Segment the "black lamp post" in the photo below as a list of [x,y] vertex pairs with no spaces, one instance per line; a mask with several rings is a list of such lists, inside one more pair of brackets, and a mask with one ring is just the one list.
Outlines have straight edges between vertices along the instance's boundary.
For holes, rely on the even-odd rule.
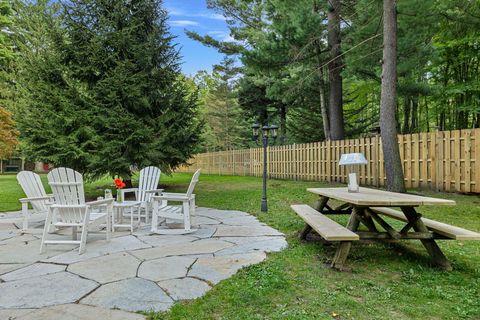
[[[267,183],[266,185],[267,179],[267,147],[269,143],[269,136],[271,131],[272,142],[272,146],[274,144],[277,137],[278,125],[272,125],[270,126],[264,126],[260,129],[262,129],[262,138],[264,155],[263,162],[263,184],[261,206],[261,212],[268,212],[267,199]],[[258,141],[260,125],[258,124],[254,124],[251,126],[253,133],[253,140]]]

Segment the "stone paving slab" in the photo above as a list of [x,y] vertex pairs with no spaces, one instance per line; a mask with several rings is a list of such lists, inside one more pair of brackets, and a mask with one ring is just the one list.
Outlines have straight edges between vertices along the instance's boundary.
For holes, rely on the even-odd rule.
[[0,263],[0,274],[2,274],[10,272],[24,267],[25,266],[29,265],[28,264],[16,263]]
[[221,223],[219,220],[214,219],[204,216],[197,216],[193,218],[193,220],[194,224],[209,225],[217,225]]
[[158,282],[158,285],[162,288],[175,300],[185,300],[194,299],[203,296],[207,291],[211,289],[210,285],[205,282],[198,279],[193,278],[189,277],[178,279],[174,279],[166,280]]
[[133,278],[104,285],[84,299],[80,301],[83,304],[113,308],[135,312],[138,311],[162,311],[166,310],[173,304],[173,300],[154,282],[140,278]]
[[239,216],[239,217],[235,217],[231,218],[221,219],[222,224],[226,225],[237,226],[247,226],[251,225],[254,226],[258,226],[260,223],[255,216]]
[[[47,260],[49,262],[68,264],[86,260],[97,257],[118,252],[146,248],[151,248],[151,246],[146,244],[135,237],[130,235],[122,237],[112,238],[111,241],[99,240],[95,242],[87,243],[87,247],[86,252],[80,255],[78,253],[78,249],[73,250],[56,256]],[[49,246],[49,248],[54,248],[57,246]]]
[[217,230],[216,227],[212,226],[213,225],[205,226],[200,225],[200,228],[194,233],[188,235],[193,236],[200,239],[211,238],[216,231]]
[[[41,309],[0,309],[0,319],[13,320],[17,320],[21,317],[23,316]],[[23,319],[27,319],[29,318],[25,318]]]
[[[106,241],[104,233],[89,233],[85,253],[79,256],[77,247],[70,245],[48,245],[45,254],[39,254],[40,240],[43,228],[41,223],[32,223],[27,233],[22,233],[15,224],[21,223],[21,213],[0,214],[0,320],[7,319],[41,320],[72,319],[87,320],[91,319],[136,320],[145,317],[130,312],[155,310],[159,311],[168,310],[175,301],[194,299],[203,295],[216,283],[233,275],[241,268],[264,260],[267,252],[277,251],[286,247],[286,241],[281,233],[261,223],[254,217],[239,211],[229,211],[198,207],[196,221],[198,230],[188,235],[155,235],[150,232],[150,226],[143,223],[131,236],[128,231],[115,232],[111,241]],[[49,235],[52,239],[69,237],[72,229],[63,229]]]
[[76,274],[85,278],[91,279],[102,284],[126,279],[135,277],[141,261],[126,252],[119,252],[82,261],[75,263],[69,265],[67,271]]
[[160,246],[172,245],[181,243],[185,243],[192,242],[199,239],[197,237],[189,235],[149,235],[145,236],[138,236],[138,239],[146,243],[147,244],[155,247]]
[[240,217],[241,216],[248,216],[248,214],[243,212],[237,211],[229,211],[214,209],[197,210],[199,209],[196,210],[196,215],[201,216],[208,217],[217,220]]
[[0,283],[0,308],[39,308],[47,306],[69,303],[73,303],[99,286],[97,283],[91,280],[83,279],[77,276],[67,272],[60,272],[31,278],[25,278],[20,280]]
[[12,223],[4,223],[0,224],[0,231],[9,230],[13,230],[15,229],[15,225]]
[[31,241],[34,241],[39,239],[33,235],[29,234],[22,234],[5,240],[0,241],[0,245],[8,244],[12,243],[16,243],[18,245],[25,244]]
[[11,281],[41,276],[58,272],[65,271],[66,267],[65,265],[61,265],[41,263],[36,263],[26,267],[4,274],[0,278],[2,280],[6,282]]
[[[40,240],[35,240],[19,244],[14,242],[12,242],[0,246],[0,259],[1,263],[33,263],[42,260],[50,258],[72,249],[72,246],[66,245],[57,245],[52,247],[42,254],[39,253],[40,247]],[[78,250],[77,252],[76,252],[78,257]]]
[[177,278],[181,278],[185,277],[190,267],[196,260],[196,258],[190,257],[173,256],[169,257],[146,261],[142,263],[138,271],[138,276],[142,278],[154,281],[159,281]]
[[[64,304],[36,310],[30,310],[12,319],[19,320],[68,320],[72,319],[79,320],[89,320],[93,319],[106,320],[143,320],[146,318],[142,315],[123,311],[85,305],[79,304]],[[0,309],[0,319],[1,317],[1,311]]]
[[17,229],[13,229],[15,230],[0,230],[0,241],[6,240],[20,235],[22,233]]
[[215,253],[215,256],[228,255],[243,253],[256,252],[256,251],[273,252],[281,251],[287,247],[287,241],[282,237],[279,236],[275,237],[229,237],[219,238],[230,242],[237,241],[236,245],[219,251]]
[[213,236],[216,237],[245,237],[266,236],[282,236],[283,234],[276,230],[268,226],[256,225],[258,226],[217,226],[217,230]]
[[203,279],[213,284],[216,284],[221,281],[230,277],[243,267],[261,262],[266,258],[266,254],[263,252],[254,252],[252,253],[240,254],[225,256],[218,256],[206,258],[200,258],[194,263],[187,276]]
[[233,246],[234,244],[224,241],[216,239],[202,239],[194,242],[188,243],[183,243],[172,245],[163,246],[147,249],[131,251],[131,254],[142,260],[156,259],[162,257],[187,255],[200,254],[213,253],[220,250]]

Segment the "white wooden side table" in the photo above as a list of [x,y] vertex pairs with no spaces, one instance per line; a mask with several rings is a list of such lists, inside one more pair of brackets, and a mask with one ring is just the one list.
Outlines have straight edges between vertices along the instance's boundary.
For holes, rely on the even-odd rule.
[[[114,232],[116,228],[130,228],[130,231],[133,232],[134,224],[134,211],[136,208],[137,214],[137,226],[140,222],[140,211],[141,201],[128,201],[116,202],[116,200],[113,204],[113,210],[111,222],[112,224],[112,232]],[[130,209],[130,224],[124,224],[125,209]]]

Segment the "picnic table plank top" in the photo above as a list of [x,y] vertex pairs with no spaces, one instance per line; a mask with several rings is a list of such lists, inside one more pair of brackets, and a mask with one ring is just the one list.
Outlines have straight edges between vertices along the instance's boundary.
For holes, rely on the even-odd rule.
[[456,205],[455,201],[421,196],[409,194],[390,192],[381,190],[366,188],[360,188],[359,193],[349,193],[347,187],[339,187],[335,188],[308,188],[307,191],[323,196],[360,206],[409,206],[432,205]]

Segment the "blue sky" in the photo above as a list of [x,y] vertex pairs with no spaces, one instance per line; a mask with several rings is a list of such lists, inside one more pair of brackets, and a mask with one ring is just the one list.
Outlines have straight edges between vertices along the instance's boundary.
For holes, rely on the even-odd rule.
[[202,35],[207,34],[219,40],[228,40],[230,37],[228,28],[224,18],[213,10],[207,8],[205,0],[164,0],[164,6],[170,14],[169,22],[172,34],[177,36],[176,42],[179,43],[182,57],[182,71],[187,75],[192,75],[201,70],[211,71],[213,65],[221,61],[223,56],[214,49],[206,47],[199,42],[189,39],[185,33],[185,29],[197,32]]

